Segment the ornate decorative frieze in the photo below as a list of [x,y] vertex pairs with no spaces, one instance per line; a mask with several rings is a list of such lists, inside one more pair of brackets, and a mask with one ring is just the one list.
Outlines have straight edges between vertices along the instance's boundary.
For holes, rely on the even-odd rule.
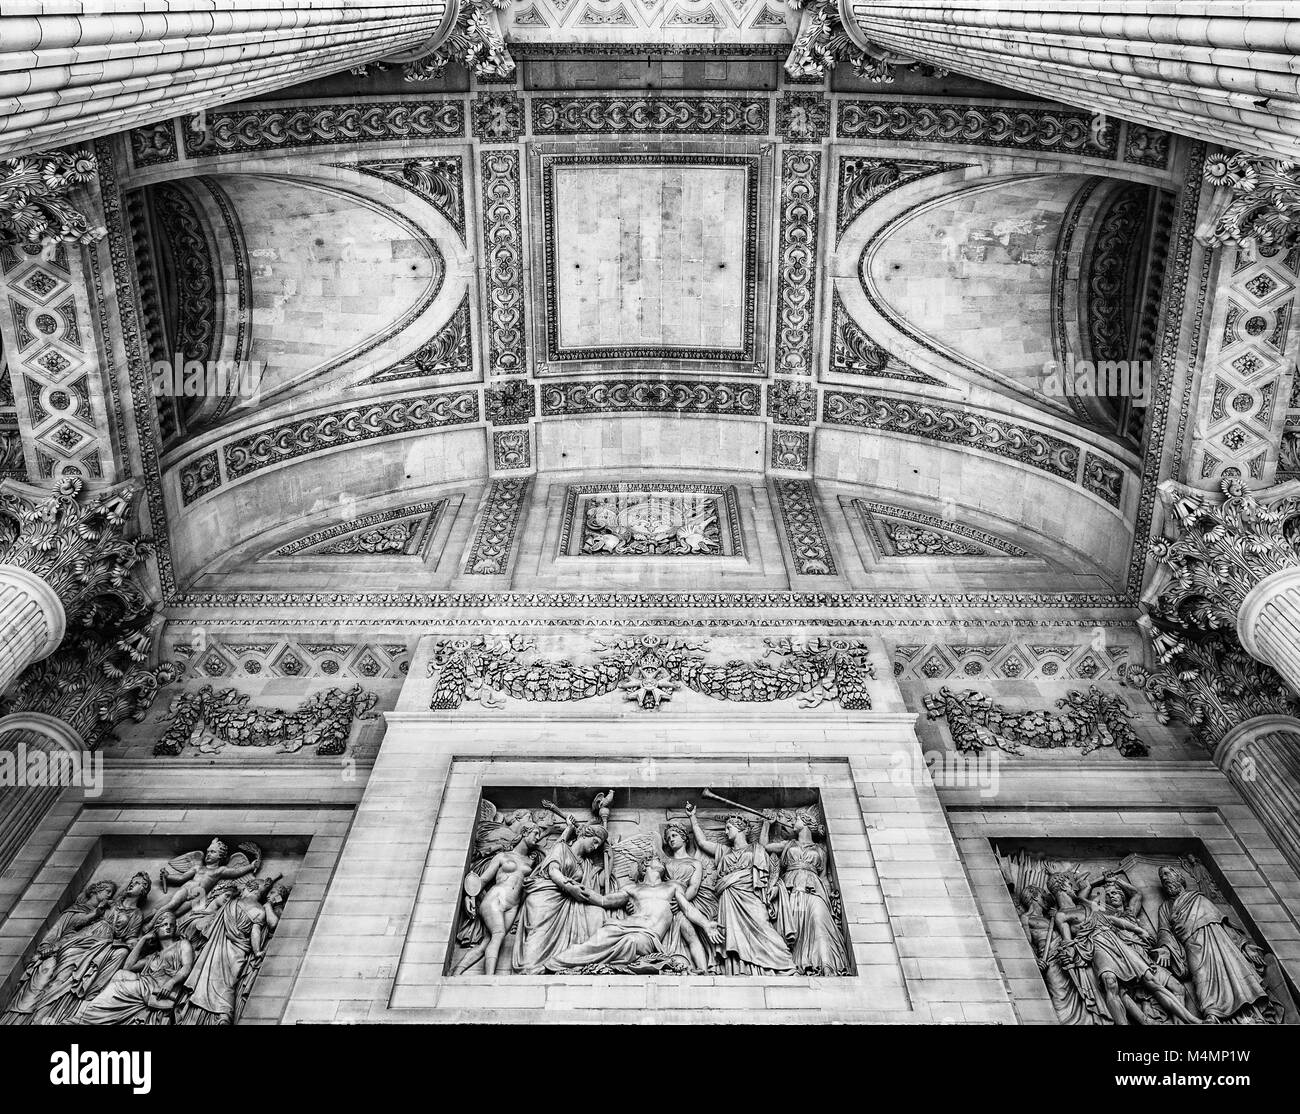
[[1234,154],[1220,153],[1207,157],[1204,168],[1206,181],[1214,187],[1213,215],[1207,223],[1205,233],[1208,242],[1233,244],[1255,248],[1266,246],[1285,247],[1300,241],[1300,163],[1239,152]]
[[1060,715],[1043,710],[1015,711],[993,701],[988,695],[972,690],[956,694],[945,686],[936,694],[926,694],[923,699],[928,720],[946,719],[957,750],[978,753],[988,748],[1019,755],[1025,747],[1033,749],[1079,748],[1084,756],[1100,748],[1114,748],[1122,757],[1131,758],[1147,756],[1148,746],[1135,734],[1128,721],[1135,715],[1121,697],[1106,694],[1094,686],[1085,693],[1073,690],[1054,704],[1061,711]]
[[488,375],[522,374],[527,371],[520,156],[517,151],[492,149],[480,153],[483,213],[482,242],[486,265],[485,313],[488,337]]
[[977,104],[913,103],[853,98],[838,102],[837,131],[838,139],[890,139],[996,147],[1114,159],[1117,148],[1116,128],[1106,128],[1098,145],[1091,114],[1081,110],[1017,108]]
[[930,162],[916,160],[888,159],[856,155],[839,157],[838,163],[836,212],[837,216],[837,236],[842,234],[868,207],[881,197],[905,184],[924,177],[964,168],[971,164]]
[[1101,625],[1095,625],[1089,642],[1061,643],[1026,642],[1004,637],[994,642],[943,642],[900,644],[893,647],[893,673],[901,680],[933,681],[953,677],[967,682],[980,677],[999,679],[1051,682],[1069,680],[1092,682],[1125,678],[1130,658],[1130,647],[1120,642]]
[[249,706],[250,696],[230,687],[217,693],[207,684],[197,692],[180,694],[172,703],[166,717],[171,726],[153,748],[155,756],[177,756],[189,748],[200,754],[216,753],[225,747],[274,747],[278,753],[294,753],[310,747],[318,757],[345,755],[354,722],[376,719],[377,696],[358,685],[349,690],[333,688],[312,695],[295,710]]
[[537,96],[530,99],[531,129],[535,136],[634,134],[700,134],[765,136],[768,132],[769,100],[765,97],[704,97],[663,95],[659,96]]
[[799,575],[836,575],[837,569],[831,546],[824,529],[817,503],[815,486],[811,480],[778,478],[773,481],[773,489],[795,571]]
[[930,385],[943,386],[938,379],[913,368],[871,339],[849,315],[837,291],[833,291],[831,324],[832,332],[829,370],[840,373],[874,378],[893,379]]
[[545,382],[541,385],[542,416],[629,412],[673,412],[687,414],[717,414],[756,416],[760,413],[762,390],[760,384],[690,380],[669,380],[665,381],[616,379],[603,381]]
[[1275,1024],[1296,1021],[1296,1004],[1276,957],[1266,952],[1221,890],[1213,872],[1195,855],[1133,851],[1114,839],[1110,853],[1061,841],[1038,841],[1014,851],[994,847],[998,863],[1059,1021],[1067,1025]]
[[530,481],[526,479],[496,479],[491,482],[486,496],[481,519],[465,564],[465,574],[503,576],[508,570],[513,544],[526,508]]
[[842,390],[826,390],[823,395],[822,419],[826,424],[882,430],[988,452],[1072,481],[1076,479],[1079,467],[1079,447],[1040,430],[1026,427],[973,410],[964,410],[906,399]]
[[775,421],[791,425],[811,425],[816,417],[816,391],[810,384],[794,380],[777,379],[773,381],[768,388],[767,414]]
[[69,195],[76,187],[91,184],[95,179],[96,163],[89,151],[77,150],[32,154],[0,162],[0,244],[91,244],[106,235],[104,228],[91,228],[87,219],[69,199]]
[[786,142],[818,142],[830,137],[832,119],[829,100],[822,93],[785,91],[776,101],[776,131]]
[[364,682],[402,679],[407,674],[412,648],[407,642],[384,639],[351,639],[341,636],[312,638],[308,633],[290,636],[266,633],[262,630],[241,637],[237,632],[210,632],[206,625],[197,624],[187,632],[183,624],[176,624],[168,630],[167,642],[172,659],[178,663],[180,679],[196,678],[213,681],[237,677],[246,684],[253,679],[335,679],[354,678]]
[[132,165],[137,168],[142,168],[176,162],[177,156],[177,141],[174,121],[166,120],[132,129],[128,134],[131,149]]
[[820,151],[794,149],[783,151],[779,209],[779,238],[777,268],[777,312],[776,369],[780,374],[811,375],[814,369],[814,331],[817,290],[817,247],[822,157]]
[[182,133],[186,157],[194,157],[329,145],[373,143],[407,140],[460,138],[465,135],[465,108],[459,100],[407,101],[392,101],[228,110],[219,108],[206,110],[203,114],[186,118]]
[[235,479],[283,462],[340,445],[358,443],[375,438],[474,423],[480,418],[478,395],[476,391],[459,391],[386,400],[320,414],[255,432],[222,446],[226,476]]
[[407,505],[362,515],[345,522],[315,531],[277,548],[269,554],[269,558],[344,556],[376,556],[380,555],[425,557],[437,526],[446,510],[446,499]]
[[175,312],[173,344],[184,359],[205,362],[213,358],[219,339],[217,317],[218,270],[210,249],[204,223],[186,190],[173,183],[161,183],[150,191],[159,230],[168,242],[174,287]]
[[1129,121],[1126,126],[1123,157],[1126,162],[1163,169],[1167,166],[1172,137],[1169,133]]
[[432,338],[400,361],[364,380],[366,385],[406,379],[459,375],[473,371],[473,361],[469,295],[467,292],[450,319]]
[[[465,236],[466,216],[464,190],[464,172],[462,158],[457,155],[437,155],[405,159],[358,162],[351,167],[362,173],[401,185],[428,202],[446,218],[463,240]],[[346,168],[350,164],[335,164]]]
[[954,519],[943,518],[901,506],[853,498],[851,505],[860,517],[873,545],[882,556],[1004,557],[1027,558],[1031,556],[1027,551],[989,532],[961,524]]
[[764,639],[765,653],[758,661],[710,664],[707,659],[708,640],[669,639],[648,635],[593,642],[594,658],[588,665],[536,657],[532,640],[516,635],[503,638],[475,638],[438,641],[428,673],[437,683],[430,705],[433,710],[455,710],[470,698],[489,708],[501,707],[504,698],[527,701],[578,701],[622,691],[626,700],[646,710],[658,709],[682,688],[720,701],[765,702],[793,699],[804,709],[835,701],[845,710],[870,710],[869,684],[875,677],[867,644],[849,639]]

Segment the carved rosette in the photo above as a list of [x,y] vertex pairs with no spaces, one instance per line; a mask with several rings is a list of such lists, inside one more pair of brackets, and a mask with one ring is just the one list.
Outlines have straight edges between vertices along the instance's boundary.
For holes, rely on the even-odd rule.
[[36,153],[0,162],[0,242],[19,243],[91,243],[105,236],[104,228],[93,228],[67,196],[74,188],[92,182],[96,173],[93,155],[83,150]]
[[1300,164],[1246,153],[1219,153],[1206,159],[1204,171],[1206,179],[1214,188],[1212,215],[1201,234],[1208,243],[1235,244],[1252,251],[1256,247],[1282,247],[1300,240]]

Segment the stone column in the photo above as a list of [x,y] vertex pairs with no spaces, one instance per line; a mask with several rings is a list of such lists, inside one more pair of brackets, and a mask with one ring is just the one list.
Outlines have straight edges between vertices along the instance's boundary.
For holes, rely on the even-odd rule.
[[102,768],[87,751],[79,734],[57,718],[34,713],[21,713],[0,718],[0,762],[12,766],[14,777],[0,781],[0,871],[5,870],[49,809],[70,784],[97,790],[86,775]]
[[150,549],[123,536],[139,489],[130,482],[83,499],[81,480],[64,478],[54,492],[10,479],[0,481],[0,694],[4,693],[28,666],[49,656],[61,642],[68,625],[90,628],[115,626],[148,613],[147,599],[131,575]]
[[66,626],[66,613],[57,593],[49,583],[28,570],[0,563],[0,693],[4,692],[27,666],[48,656],[61,642]]
[[841,20],[853,44],[870,55],[892,50],[946,69],[1124,119],[1266,155],[1300,159],[1300,78],[1293,61],[1300,48],[1300,12],[1292,0],[1256,0],[1252,4],[1188,3],[1183,0],[1159,0],[1136,9],[1130,0],[998,0],[997,4],[950,0],[904,3],[891,0],[838,0]]
[[1238,637],[1244,649],[1254,657],[1275,669],[1295,691],[1300,692],[1300,566],[1273,573],[1255,585],[1245,597],[1238,612],[1237,623]]
[[215,4],[208,0],[106,0],[98,5],[44,4],[36,0],[14,0],[0,12],[0,154],[18,154],[49,146],[64,146],[231,101],[246,99],[415,48],[436,49],[450,34],[458,18],[458,0],[283,0],[276,4]]
[[1246,721],[1226,734],[1215,750],[1214,759],[1259,818],[1265,829],[1293,868],[1300,872],[1300,719],[1285,715],[1261,715]]

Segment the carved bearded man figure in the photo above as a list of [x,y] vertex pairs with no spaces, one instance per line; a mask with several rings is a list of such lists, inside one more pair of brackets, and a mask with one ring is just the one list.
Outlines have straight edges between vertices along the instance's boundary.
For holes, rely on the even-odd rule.
[[1267,993],[1254,964],[1263,959],[1261,950],[1241,937],[1229,924],[1226,915],[1211,901],[1189,884],[1186,874],[1176,867],[1166,866],[1160,869],[1159,876],[1166,899],[1160,906],[1157,924],[1157,947],[1153,955],[1155,962],[1181,976],[1190,975],[1198,1004],[1206,1019],[1224,1020],[1257,1003],[1266,1005]]

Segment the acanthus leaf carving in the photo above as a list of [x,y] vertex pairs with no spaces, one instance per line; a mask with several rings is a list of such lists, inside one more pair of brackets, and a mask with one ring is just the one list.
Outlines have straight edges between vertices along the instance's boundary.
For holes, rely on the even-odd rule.
[[95,176],[95,159],[87,150],[37,152],[0,162],[0,243],[66,243],[89,244],[103,238],[105,229],[91,227],[88,220],[69,200],[68,195],[73,188],[92,182]]
[[1211,244],[1235,244],[1247,248],[1291,245],[1300,239],[1300,163],[1239,152],[1231,155],[1225,152],[1207,157],[1204,167],[1205,178],[1217,190],[1212,202],[1213,214],[1198,233]]

